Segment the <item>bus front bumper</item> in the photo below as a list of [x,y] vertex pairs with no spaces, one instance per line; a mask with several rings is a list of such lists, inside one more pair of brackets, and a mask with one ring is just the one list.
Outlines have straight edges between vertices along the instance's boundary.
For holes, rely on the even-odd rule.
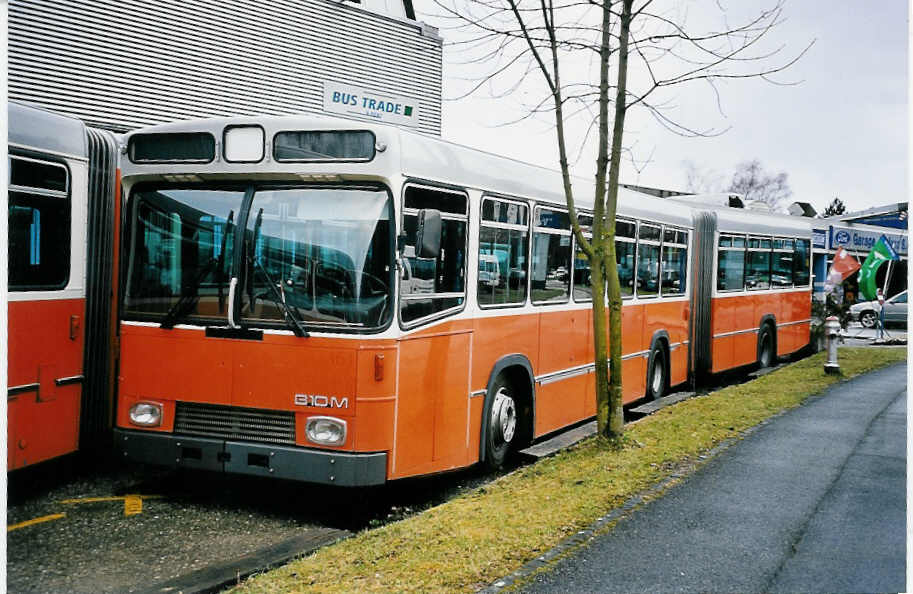
[[114,428],[115,447],[123,458],[133,461],[167,467],[205,470],[285,479],[313,483],[343,486],[365,486],[383,484],[386,479],[386,453],[361,453],[341,452],[169,434]]

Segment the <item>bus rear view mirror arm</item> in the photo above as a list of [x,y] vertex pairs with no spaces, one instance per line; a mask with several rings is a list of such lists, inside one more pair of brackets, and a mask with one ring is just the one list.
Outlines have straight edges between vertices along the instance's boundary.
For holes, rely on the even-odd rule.
[[442,231],[442,221],[440,211],[433,209],[421,209],[418,214],[418,222],[416,236],[416,256],[419,258],[437,258],[440,252],[441,237]]

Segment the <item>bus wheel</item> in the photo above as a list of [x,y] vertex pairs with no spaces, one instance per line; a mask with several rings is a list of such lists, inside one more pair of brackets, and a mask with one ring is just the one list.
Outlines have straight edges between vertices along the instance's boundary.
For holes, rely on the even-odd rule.
[[647,398],[654,399],[662,397],[666,387],[666,361],[665,352],[661,345],[656,345],[651,353],[649,367],[647,377]]
[[768,325],[764,325],[760,332],[758,347],[758,362],[759,368],[766,368],[772,365],[774,358],[774,343],[773,334]]
[[516,433],[518,421],[517,410],[512,388],[506,377],[502,374],[497,377],[492,388],[493,396],[490,400],[490,404],[485,414],[487,425],[484,464],[491,469],[497,469],[502,466],[513,442]]

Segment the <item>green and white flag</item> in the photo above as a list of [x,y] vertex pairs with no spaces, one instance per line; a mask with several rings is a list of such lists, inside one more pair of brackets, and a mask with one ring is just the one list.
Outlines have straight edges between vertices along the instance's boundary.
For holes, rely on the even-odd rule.
[[859,283],[860,291],[867,301],[876,299],[876,274],[879,267],[885,262],[891,260],[899,260],[898,254],[890,245],[887,241],[886,236],[882,235],[872,248],[861,268],[859,274]]

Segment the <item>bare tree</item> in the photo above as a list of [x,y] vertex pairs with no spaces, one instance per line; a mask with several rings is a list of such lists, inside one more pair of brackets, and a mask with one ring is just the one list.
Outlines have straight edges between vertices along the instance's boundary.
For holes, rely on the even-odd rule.
[[723,176],[715,171],[702,169],[696,165],[693,161],[687,160],[682,163],[685,170],[686,183],[685,184],[685,191],[692,193],[719,193],[725,191],[725,184]]
[[777,210],[792,194],[788,181],[788,174],[784,172],[773,174],[765,172],[759,160],[755,160],[744,162],[738,165],[728,188],[729,192],[738,193],[747,201],[758,201],[767,204],[771,210]]
[[771,174],[765,171],[758,159],[738,164],[728,184],[722,175],[713,170],[703,169],[691,161],[682,162],[685,172],[687,191],[695,193],[719,193],[723,192],[738,193],[747,201],[757,201],[765,203],[772,210],[778,210],[792,194],[788,181],[788,173]]
[[[488,72],[477,79],[467,94],[486,87],[495,96],[508,96],[521,88],[542,93],[530,103],[523,118],[549,112],[553,113],[560,168],[569,215],[577,243],[590,262],[593,291],[593,319],[598,433],[612,439],[623,432],[621,325],[622,302],[616,261],[615,224],[620,171],[624,149],[625,118],[632,107],[646,110],[662,127],[682,136],[708,136],[721,131],[697,128],[679,119],[665,91],[683,85],[704,83],[718,100],[718,83],[750,77],[768,80],[797,61],[808,48],[784,59],[781,47],[765,46],[769,34],[782,19],[782,3],[778,1],[732,26],[720,0],[715,5],[721,16],[720,23],[690,26],[685,3],[648,0],[434,0],[456,27],[470,27],[474,33],[457,43],[476,67],[488,66]],[[569,122],[579,116],[587,123],[581,146],[595,129],[596,147],[592,234],[589,238],[580,227],[570,169]],[[606,292],[608,296],[608,334],[606,330]],[[538,72],[539,85],[529,77]],[[505,86],[494,91],[497,79]]]

